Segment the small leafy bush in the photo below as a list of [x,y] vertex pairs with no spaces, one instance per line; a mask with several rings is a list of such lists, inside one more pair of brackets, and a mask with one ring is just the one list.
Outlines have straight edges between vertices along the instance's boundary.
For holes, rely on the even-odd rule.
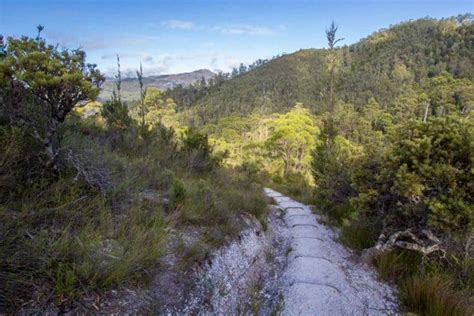
[[170,203],[173,207],[177,207],[178,206],[185,201],[186,195],[186,190],[182,182],[178,179],[174,179],[174,180],[171,186],[170,195]]
[[103,118],[104,118],[106,122],[108,127],[119,130],[125,130],[131,126],[132,120],[129,114],[128,105],[124,102],[120,101],[115,95],[113,99],[104,103],[101,110],[101,114]]
[[184,157],[185,168],[190,175],[193,172],[200,172],[209,171],[215,166],[219,163],[217,157],[213,156],[211,147],[208,141],[208,137],[205,135],[200,133],[194,129],[187,129],[182,138],[182,143],[183,143],[181,152]]

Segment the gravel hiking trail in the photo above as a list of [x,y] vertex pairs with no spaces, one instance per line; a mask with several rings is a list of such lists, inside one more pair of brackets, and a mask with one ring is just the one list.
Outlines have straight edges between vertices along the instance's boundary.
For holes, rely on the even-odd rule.
[[361,262],[355,254],[337,242],[337,234],[330,228],[319,222],[319,216],[313,213],[310,207],[295,201],[271,189],[266,188],[264,193],[276,201],[277,205],[284,213],[284,219],[290,231],[291,242],[288,257],[288,263],[283,273],[282,291],[284,304],[282,312],[283,315],[399,315],[399,306],[395,290],[390,286],[379,281],[373,267]]

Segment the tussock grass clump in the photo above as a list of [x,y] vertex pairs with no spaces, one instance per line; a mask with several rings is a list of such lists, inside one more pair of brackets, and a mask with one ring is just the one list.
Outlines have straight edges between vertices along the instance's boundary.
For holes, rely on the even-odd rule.
[[431,261],[412,251],[393,251],[378,255],[373,261],[382,279],[393,281],[398,285],[400,292],[400,296],[402,301],[410,312],[414,312],[420,315],[434,315],[438,316],[447,315],[472,315],[474,311],[473,306],[474,300],[472,296],[472,284],[463,284],[459,281],[459,277],[454,274],[458,267],[452,267],[448,268],[439,263]]
[[[265,222],[265,214],[266,202],[262,194],[262,190],[260,186],[250,181],[242,174],[238,170],[222,169],[214,171],[208,178],[187,178],[185,182],[186,184],[184,189],[185,195],[181,206],[177,208],[180,224],[191,225],[202,227],[212,227],[221,231],[225,235],[234,235],[239,232],[243,224],[239,219],[239,214],[244,213],[252,214],[263,223]],[[175,188],[172,190],[180,192],[182,191]]]
[[371,247],[375,242],[377,238],[377,230],[371,225],[365,222],[359,221],[354,221],[352,222],[344,223],[341,228],[340,239],[341,242],[348,247],[360,252],[365,249]]
[[390,252],[382,253],[375,257],[373,262],[377,269],[380,277],[384,280],[398,280],[405,279],[414,275],[419,271],[422,262],[422,258],[419,254],[415,252],[405,251],[394,251]]
[[450,315],[468,316],[474,314],[473,301],[465,291],[459,291],[455,290],[453,277],[447,274],[441,273],[430,275],[416,275],[402,282],[400,290],[402,295],[402,299],[409,309],[421,315],[439,316]]

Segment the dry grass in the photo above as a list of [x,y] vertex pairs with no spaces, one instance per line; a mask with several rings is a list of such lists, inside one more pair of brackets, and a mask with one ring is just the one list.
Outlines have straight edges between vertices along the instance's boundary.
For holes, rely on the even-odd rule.
[[407,251],[391,251],[393,252],[384,253],[375,258],[374,263],[382,279],[394,281],[399,287],[401,300],[410,312],[414,312],[420,315],[433,316],[440,316],[457,315],[462,316],[473,315],[473,298],[469,294],[467,289],[460,287],[456,276],[448,270],[423,258],[418,253]]
[[371,247],[377,239],[377,230],[373,227],[368,224],[361,221],[352,221],[352,222],[344,224],[341,229],[340,240],[346,246],[360,252],[365,249]]
[[453,278],[446,274],[428,275],[414,276],[405,280],[401,283],[400,288],[402,299],[409,309],[421,315],[432,316],[469,316],[474,314],[473,303],[474,303],[464,291],[455,290]]

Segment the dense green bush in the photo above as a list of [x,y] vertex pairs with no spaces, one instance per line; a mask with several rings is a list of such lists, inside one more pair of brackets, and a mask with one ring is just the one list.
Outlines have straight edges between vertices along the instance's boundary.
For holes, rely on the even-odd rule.
[[104,118],[109,128],[121,130],[125,130],[131,126],[132,120],[129,114],[128,105],[122,101],[114,94],[112,99],[109,101],[107,101],[103,104],[101,112],[102,117]]
[[333,136],[323,133],[319,144],[313,152],[312,168],[312,172],[316,185],[315,198],[319,209],[340,223],[345,219],[350,219],[354,211],[349,199],[357,193],[352,186],[351,172],[355,164],[355,159],[361,155],[361,147],[353,143],[341,136]]
[[[471,274],[465,271],[472,269],[472,258],[469,240],[473,233],[474,209],[472,195],[474,197],[472,165],[474,154],[472,124],[470,116],[453,116],[429,118],[425,123],[421,120],[411,120],[388,126],[382,135],[373,130],[378,127],[373,125],[357,143],[353,144],[347,140],[337,143],[335,139],[344,140],[336,135],[332,142],[323,138],[313,154],[313,173],[316,184],[315,193],[318,208],[341,226],[341,242],[359,251],[372,247],[381,233],[388,234],[409,229],[416,234],[428,229],[441,239],[442,245],[448,252],[443,256],[423,257],[416,252],[396,251],[381,254],[374,261],[382,278],[396,281],[400,287],[402,300],[410,310],[425,315],[469,315],[470,307],[462,301],[473,301],[469,293],[473,286]],[[365,118],[368,114],[361,113]]]
[[210,144],[209,144],[207,135],[198,132],[197,130],[190,128],[185,131],[182,140],[182,148],[181,152],[183,156],[183,161],[188,172],[190,174],[193,172],[201,172],[210,171],[213,167],[217,166],[219,162],[219,158],[212,155],[212,150]]
[[444,235],[448,235],[454,238],[466,238],[474,232],[474,223],[473,198],[474,194],[472,166],[472,160],[474,156],[473,137],[471,126],[464,119],[454,117],[432,118],[427,122],[413,121],[401,126],[392,137],[393,141],[392,148],[388,153],[376,176],[377,182],[360,193],[364,198],[371,194],[371,199],[359,206],[375,208],[384,215],[385,227],[390,231],[401,230],[408,228],[421,229],[430,228]]

